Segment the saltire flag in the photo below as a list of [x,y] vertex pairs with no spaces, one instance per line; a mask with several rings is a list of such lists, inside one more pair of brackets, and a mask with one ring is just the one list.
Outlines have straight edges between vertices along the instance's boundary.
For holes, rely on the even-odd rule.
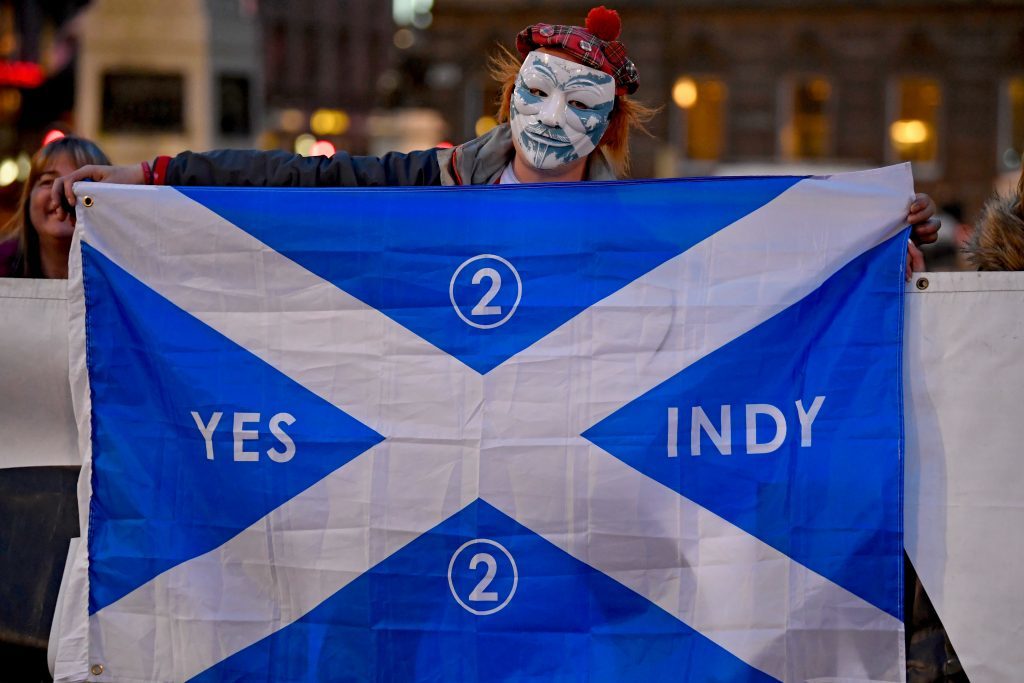
[[265,190],[79,185],[80,253],[72,272],[72,380],[85,464],[81,481],[84,553],[75,563],[79,620],[65,631],[57,680],[124,681],[902,681],[901,322],[907,209],[913,190],[908,166],[834,176],[708,179],[468,188]]

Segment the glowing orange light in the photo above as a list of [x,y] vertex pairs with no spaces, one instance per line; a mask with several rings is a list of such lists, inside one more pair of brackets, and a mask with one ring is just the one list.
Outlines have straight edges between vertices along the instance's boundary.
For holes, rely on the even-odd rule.
[[905,145],[913,145],[925,142],[929,136],[929,132],[927,124],[923,121],[915,119],[907,119],[893,122],[890,127],[890,133],[891,137],[895,143]]
[[477,137],[479,137],[485,134],[497,126],[498,124],[497,120],[494,117],[487,115],[479,117],[475,125],[475,130]]
[[331,156],[335,154],[336,150],[335,146],[331,142],[324,140],[318,140],[310,147],[309,156]]
[[58,129],[53,129],[48,131],[44,137],[42,145],[45,146],[58,139],[65,137],[65,133]]
[[436,145],[436,148],[444,149],[448,148],[452,148],[454,146],[452,142],[446,141],[442,141]]
[[678,107],[682,109],[690,109],[696,104],[699,96],[699,92],[697,84],[695,80],[689,77],[680,77],[676,81],[673,87],[672,94],[673,100]]
[[313,133],[320,135],[340,135],[345,133],[348,129],[350,125],[350,119],[347,113],[342,110],[329,109],[322,108],[316,110],[312,115],[310,119],[310,127]]

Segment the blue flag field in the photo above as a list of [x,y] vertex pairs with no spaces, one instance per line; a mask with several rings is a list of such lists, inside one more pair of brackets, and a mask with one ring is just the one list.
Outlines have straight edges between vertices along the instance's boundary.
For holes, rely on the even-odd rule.
[[908,166],[823,177],[734,178],[455,188],[252,189],[79,186],[80,258],[71,258],[72,382],[84,464],[81,484],[84,543],[73,568],[80,618],[65,633],[55,679],[102,681],[775,681],[903,681],[901,298],[912,182]]

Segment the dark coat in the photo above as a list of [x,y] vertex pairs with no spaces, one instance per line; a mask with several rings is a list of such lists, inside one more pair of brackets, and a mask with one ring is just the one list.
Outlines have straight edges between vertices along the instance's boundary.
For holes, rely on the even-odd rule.
[[167,167],[166,184],[184,186],[289,187],[388,186],[421,185],[440,185],[441,176],[437,161],[437,150],[427,150],[408,154],[390,153],[380,157],[353,156],[345,152],[339,152],[330,157],[307,157],[282,151],[230,150],[218,150],[204,153],[184,152],[173,158]]
[[16,238],[0,242],[0,277],[23,277],[23,260],[22,262],[19,240]]

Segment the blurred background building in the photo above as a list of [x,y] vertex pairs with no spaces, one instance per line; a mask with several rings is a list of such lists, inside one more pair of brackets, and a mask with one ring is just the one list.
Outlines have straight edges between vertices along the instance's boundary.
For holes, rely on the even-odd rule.
[[68,118],[74,131],[97,142],[113,160],[136,160],[192,149],[238,146],[250,147],[263,126],[262,110],[264,101],[259,56],[264,52],[256,4],[227,0],[92,0],[77,19],[78,45],[74,107]]
[[[487,59],[501,44],[512,49],[517,31],[535,21],[582,23],[591,0],[197,0],[0,0],[0,204],[10,204],[8,187],[24,172],[26,158],[53,128],[97,138],[116,161],[127,162],[188,148],[251,146],[330,154],[334,149],[373,154],[463,142],[494,125],[497,91],[487,74]],[[918,188],[970,219],[999,182],[1017,174],[1024,145],[1024,0],[619,0],[624,41],[641,73],[640,100],[663,109],[649,125],[651,136],[633,140],[633,176],[826,172],[912,161]]]
[[[919,190],[931,192],[939,203],[961,203],[969,215],[978,210],[1000,174],[1017,174],[1024,145],[1024,1],[904,0],[645,0],[617,3],[624,20],[623,40],[642,74],[638,99],[664,109],[649,126],[653,137],[633,141],[635,176],[822,172],[912,161]],[[496,42],[511,48],[517,30],[534,21],[581,23],[591,3],[578,1],[540,2],[490,0],[485,7],[472,0],[438,0],[428,30],[418,32],[414,50],[431,60],[422,87],[428,105],[441,111],[457,141],[472,136],[478,126],[487,127],[496,92],[487,78],[484,55],[494,52]],[[460,75],[457,79],[440,78],[449,71]]]

